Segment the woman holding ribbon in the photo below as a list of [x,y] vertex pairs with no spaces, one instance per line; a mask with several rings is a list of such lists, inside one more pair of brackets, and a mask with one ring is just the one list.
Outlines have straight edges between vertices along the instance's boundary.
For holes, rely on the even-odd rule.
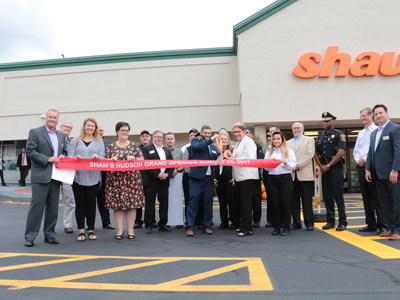
[[[115,238],[119,240],[123,239],[123,235],[124,215],[127,223],[127,239],[135,239],[134,227],[136,216],[136,209],[144,206],[145,202],[141,175],[138,170],[128,170],[124,172],[116,171],[111,171],[107,173],[106,182],[106,208],[114,210],[114,216],[117,228]],[[106,158],[110,158],[114,161],[121,160],[125,160],[129,161],[136,160],[143,160],[143,154],[137,144],[128,140],[130,129],[130,125],[125,122],[117,122],[115,129],[118,139],[117,141],[107,146],[106,153]]]
[[[76,203],[75,212],[76,219],[79,231],[78,239],[76,240],[82,242],[86,240],[85,229],[85,219],[88,229],[88,240],[95,240],[98,238],[94,233],[96,210],[96,195],[100,185],[101,177],[101,171],[85,170],[77,170],[75,176],[74,181],[72,186]],[[98,125],[96,120],[92,118],[88,118],[84,122],[80,131],[80,135],[72,140],[68,147],[68,156],[72,157],[88,159],[96,159],[103,158],[105,151],[103,142],[100,137],[98,131]]]
[[297,161],[293,150],[286,146],[286,140],[284,135],[281,131],[277,131],[272,134],[272,140],[270,148],[265,155],[265,159],[273,159],[278,160],[282,163],[275,168],[269,170],[268,181],[268,196],[271,201],[273,209],[272,217],[274,229],[271,235],[279,235],[286,236],[290,234],[291,214],[291,205],[293,189],[293,185],[291,173],[297,167]]

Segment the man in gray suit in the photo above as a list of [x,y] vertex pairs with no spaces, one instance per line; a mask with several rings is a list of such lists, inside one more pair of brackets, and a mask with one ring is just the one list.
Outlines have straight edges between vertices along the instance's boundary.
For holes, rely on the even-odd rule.
[[59,243],[55,236],[55,227],[57,222],[60,185],[61,183],[52,179],[52,172],[53,164],[58,162],[66,153],[66,146],[64,134],[56,130],[59,118],[58,110],[51,109],[46,112],[45,125],[30,130],[27,142],[27,154],[32,163],[31,168],[32,198],[27,217],[25,233],[25,247],[34,247],[34,241],[39,232],[44,210],[45,212],[44,229],[44,242],[52,244],[57,244]]
[[365,170],[365,178],[367,182],[375,182],[378,197],[378,201],[381,207],[389,229],[388,232],[382,233],[379,236],[387,237],[391,240],[400,240],[400,184],[399,180],[400,160],[400,126],[390,122],[387,107],[382,104],[378,104],[373,108],[373,112],[375,121],[379,127],[371,133],[370,144]]

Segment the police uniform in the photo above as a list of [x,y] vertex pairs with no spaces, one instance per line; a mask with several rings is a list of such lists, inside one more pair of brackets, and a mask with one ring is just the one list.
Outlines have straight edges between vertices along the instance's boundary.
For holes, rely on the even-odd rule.
[[[343,164],[341,160],[335,164],[329,167],[327,172],[322,174],[323,199],[326,207],[327,215],[327,224],[324,229],[334,228],[335,224],[335,200],[338,209],[339,217],[339,226],[347,226],[343,192]],[[320,134],[316,142],[316,155],[318,155],[321,165],[328,165],[336,155],[339,149],[346,149],[345,135],[340,131],[333,128],[329,133],[325,131]],[[322,117],[323,121],[335,120],[337,118],[328,112],[323,112]]]

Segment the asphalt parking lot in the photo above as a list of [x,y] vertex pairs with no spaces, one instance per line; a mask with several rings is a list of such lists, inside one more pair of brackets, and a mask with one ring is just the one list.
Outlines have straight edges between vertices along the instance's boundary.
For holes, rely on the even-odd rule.
[[[23,234],[29,199],[29,190],[22,190],[15,185],[0,190],[0,242],[0,299],[82,299],[123,299],[127,298],[148,299],[201,299],[205,297],[237,299],[249,296],[255,299],[373,299],[398,299],[400,290],[400,242],[381,238],[372,233],[361,233],[357,230],[365,225],[362,202],[359,194],[346,194],[346,207],[349,224],[348,230],[343,232],[319,230],[323,223],[317,223],[315,231],[296,230],[286,237],[271,235],[271,229],[264,228],[266,211],[264,207],[262,227],[256,229],[253,236],[240,238],[232,230],[219,230],[214,225],[214,235],[206,235],[197,230],[193,238],[186,237],[183,229],[174,228],[171,233],[155,231],[151,236],[140,230],[136,230],[136,239],[116,241],[112,230],[97,229],[98,241],[75,242],[76,234],[62,233],[62,224],[59,219],[57,238],[61,241],[59,245],[43,244],[43,234],[39,235],[33,248],[25,248]],[[214,223],[219,226],[217,201],[214,205]],[[101,228],[98,221],[96,227]]]

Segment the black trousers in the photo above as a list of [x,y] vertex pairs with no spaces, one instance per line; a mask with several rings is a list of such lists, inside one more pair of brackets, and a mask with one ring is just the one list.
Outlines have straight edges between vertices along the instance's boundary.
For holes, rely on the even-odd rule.
[[3,186],[7,185],[6,184],[4,180],[4,177],[3,170],[0,169],[0,175],[1,181]]
[[301,222],[300,218],[301,208],[302,208],[305,226],[314,226],[313,209],[312,203],[313,205],[314,181],[299,181],[296,175],[294,182],[293,183],[292,211],[293,225],[297,227],[301,227]]
[[22,166],[19,168],[20,174],[20,178],[19,183],[23,186],[27,185],[26,184],[26,180],[25,182],[27,175],[28,177],[29,170],[28,166]]
[[327,223],[335,224],[335,201],[337,206],[339,217],[339,225],[343,225],[347,226],[346,216],[345,209],[343,191],[343,166],[339,163],[332,166],[328,172],[322,174],[323,199],[325,204],[327,215]]
[[368,227],[373,228],[377,228],[381,229],[383,228],[387,228],[387,225],[381,207],[378,202],[378,198],[376,189],[375,182],[370,183],[365,180],[365,167],[357,166],[358,175],[359,179],[360,187],[363,200],[365,215],[365,221]]
[[267,198],[266,203],[267,201],[266,216],[266,222],[272,224],[273,224],[273,207],[272,200],[271,202],[269,195],[268,197],[269,192],[268,187],[268,178],[269,172],[265,170],[263,170],[263,181],[265,189],[267,194]]
[[145,207],[144,222],[146,227],[152,227],[153,223],[155,219],[155,202],[157,197],[159,203],[159,220],[158,225],[162,227],[167,225],[168,219],[168,186],[159,186],[155,187],[151,186],[144,186],[145,203]]
[[242,223],[242,229],[244,232],[253,231],[252,216],[252,210],[255,187],[257,180],[243,180],[245,181],[235,182],[235,193],[238,201],[240,205],[240,212]]
[[240,223],[239,219],[238,210],[235,199],[234,188],[231,182],[231,178],[223,177],[218,177],[218,186],[216,189],[218,197],[220,210],[220,214],[221,224],[225,224],[228,225],[231,220],[232,224],[238,228]]
[[261,180],[256,180],[254,194],[252,208],[253,206],[253,222],[256,223],[260,223],[262,212],[261,193]]
[[85,229],[85,221],[86,219],[87,230],[94,230],[95,223],[96,209],[96,195],[99,188],[99,183],[95,185],[91,186],[86,186],[80,185],[74,182],[72,186],[74,194],[75,202],[76,202],[75,213],[78,229]]
[[286,228],[290,228],[291,218],[291,208],[293,188],[292,176],[289,174],[272,175],[270,174],[268,179],[269,197],[273,204],[273,225],[275,229]]
[[389,230],[394,233],[400,234],[400,180],[396,184],[392,184],[389,180],[376,180],[376,188],[378,196],[378,201],[381,206],[383,214],[387,223]]
[[106,175],[104,174],[107,173],[103,171],[102,174],[102,180],[101,185],[97,193],[96,197],[97,201],[97,205],[100,215],[102,222],[103,227],[105,227],[110,224],[111,224],[110,218],[110,214],[109,210],[105,206],[105,179]]

